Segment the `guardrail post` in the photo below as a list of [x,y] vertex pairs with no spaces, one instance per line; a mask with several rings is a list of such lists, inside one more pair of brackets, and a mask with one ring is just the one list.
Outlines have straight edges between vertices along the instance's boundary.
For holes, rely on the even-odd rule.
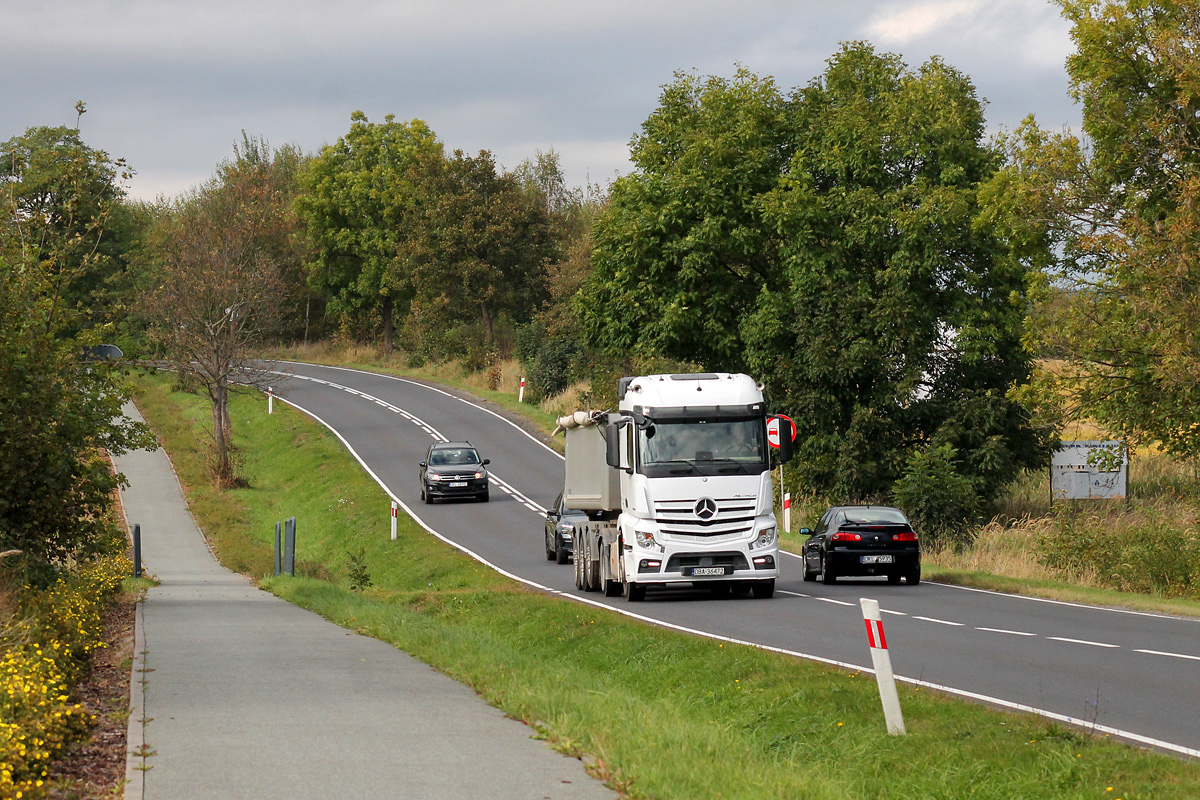
[[281,574],[281,529],[282,523],[277,521],[275,528],[274,539],[274,575],[277,576]]
[[905,735],[906,732],[887,645],[883,629],[879,604],[877,600],[861,597],[860,601],[867,630],[870,649],[878,687],[880,692],[888,733],[892,735]]

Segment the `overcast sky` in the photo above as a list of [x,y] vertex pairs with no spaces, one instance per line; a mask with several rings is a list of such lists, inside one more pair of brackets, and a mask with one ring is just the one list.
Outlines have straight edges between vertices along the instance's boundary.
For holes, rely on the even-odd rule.
[[739,64],[791,90],[819,75],[841,42],[861,39],[901,56],[913,68],[936,54],[971,77],[986,105],[990,130],[1010,129],[1032,112],[1043,127],[1079,129],[1080,112],[1069,97],[1064,61],[1072,49],[1068,25],[1046,0],[830,0],[593,0],[589,3],[542,0],[68,0],[4,1],[0,6],[1,142],[35,125],[75,125],[75,101],[88,104],[80,129],[87,144],[127,160],[137,173],[129,186],[131,196],[146,199],[178,193],[208,178],[245,131],[279,145],[291,142],[312,153],[347,132],[353,110],[363,110],[372,121],[424,119],[450,149],[489,150],[509,169],[539,150],[556,149],[570,184],[600,183],[629,171],[628,142],[656,106],[661,88],[678,69],[730,77]]

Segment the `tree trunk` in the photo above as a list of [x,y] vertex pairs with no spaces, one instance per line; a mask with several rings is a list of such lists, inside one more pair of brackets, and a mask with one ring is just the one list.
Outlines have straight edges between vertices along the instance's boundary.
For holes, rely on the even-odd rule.
[[485,301],[480,303],[482,320],[485,328],[486,341],[492,345],[494,338],[493,321],[488,304]]
[[390,296],[383,297],[382,315],[383,319],[383,330],[384,340],[383,345],[385,354],[390,354],[393,346],[393,302]]
[[213,474],[214,480],[219,488],[224,489],[232,484],[232,467],[229,455],[229,442],[230,426],[228,418],[228,396],[226,386],[218,384],[214,388],[211,396],[214,432],[214,455]]

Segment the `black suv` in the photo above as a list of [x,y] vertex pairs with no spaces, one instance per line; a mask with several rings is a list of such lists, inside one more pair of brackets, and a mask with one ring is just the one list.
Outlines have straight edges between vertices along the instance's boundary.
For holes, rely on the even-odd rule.
[[424,461],[420,462],[421,499],[428,504],[437,499],[460,497],[472,497],[484,502],[489,501],[489,479],[486,467],[491,459],[481,459],[476,449],[468,442],[447,442],[431,444]]

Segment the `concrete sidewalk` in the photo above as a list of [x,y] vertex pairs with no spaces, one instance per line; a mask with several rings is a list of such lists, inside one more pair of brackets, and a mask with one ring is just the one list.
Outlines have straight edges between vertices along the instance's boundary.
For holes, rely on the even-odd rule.
[[[217,564],[190,515],[168,458],[161,452],[138,451],[115,460],[132,485],[122,496],[128,522],[141,524],[144,567],[162,584],[149,590],[138,611],[130,725],[127,800],[362,798],[550,798],[567,800],[617,797],[586,773],[579,761],[558,754],[531,737],[531,730],[484,703],[472,691],[383,642],[353,633],[255,588],[248,579]],[[140,420],[137,409],[127,404],[125,414]]]

